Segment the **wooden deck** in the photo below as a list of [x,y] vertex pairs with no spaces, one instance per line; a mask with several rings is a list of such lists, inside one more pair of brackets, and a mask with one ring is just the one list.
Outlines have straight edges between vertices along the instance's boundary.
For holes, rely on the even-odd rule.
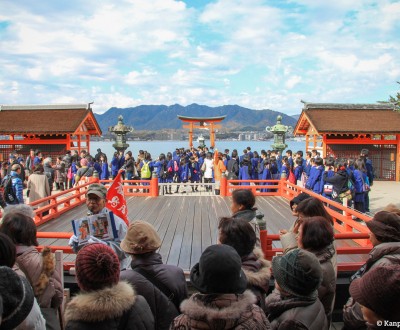
[[[185,270],[190,270],[193,265],[197,263],[203,250],[212,244],[216,244],[218,231],[218,221],[221,216],[227,216],[231,214],[230,207],[231,197],[209,196],[181,196],[137,197],[131,197],[127,198],[129,220],[144,220],[154,225],[163,241],[159,251],[162,256],[164,263],[176,265]],[[288,229],[294,220],[286,199],[279,197],[257,197],[256,207],[265,215],[268,233],[277,234],[280,229]],[[82,205],[64,214],[59,218],[42,225],[38,229],[38,231],[49,232],[72,232],[71,220],[85,216],[87,211],[86,205]],[[338,257],[338,262],[357,262],[365,260],[365,256],[350,255]],[[60,239],[40,239],[39,244],[44,245],[67,245],[68,241]],[[341,246],[356,246],[351,240],[337,242]],[[75,255],[65,255],[65,261],[71,261],[75,260]],[[273,244],[278,248],[280,242]]]

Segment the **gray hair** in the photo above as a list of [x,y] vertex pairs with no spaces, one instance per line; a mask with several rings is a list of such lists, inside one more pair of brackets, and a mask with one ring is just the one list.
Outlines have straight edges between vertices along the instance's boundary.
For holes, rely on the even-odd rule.
[[50,157],[48,157],[44,159],[43,164],[45,165],[46,164],[50,164],[52,162],[52,158]]
[[3,217],[4,218],[7,214],[14,213],[21,213],[33,219],[35,216],[35,214],[32,207],[28,205],[24,204],[17,204],[15,205],[8,205],[8,206],[4,208]]

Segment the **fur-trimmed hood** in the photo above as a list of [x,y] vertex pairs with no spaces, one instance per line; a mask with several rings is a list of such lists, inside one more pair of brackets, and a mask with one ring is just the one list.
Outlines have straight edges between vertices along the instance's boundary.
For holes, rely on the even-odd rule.
[[271,278],[271,265],[270,261],[266,260],[262,251],[260,248],[255,248],[252,253],[242,259],[242,268],[247,278],[248,284],[252,286],[256,286],[265,289],[268,291],[270,276]]
[[67,306],[64,314],[66,323],[70,321],[101,322],[108,319],[122,316],[123,313],[131,308],[136,303],[136,294],[132,286],[126,282],[120,281],[117,285],[100,290],[88,292],[82,292],[74,297]]
[[181,304],[181,309],[182,313],[187,314],[190,318],[197,319],[205,318],[209,321],[220,319],[237,319],[241,317],[241,314],[245,312],[250,306],[256,302],[256,297],[251,291],[247,290],[242,294],[225,294],[215,295],[213,300],[209,298],[213,295],[201,294],[195,294]]

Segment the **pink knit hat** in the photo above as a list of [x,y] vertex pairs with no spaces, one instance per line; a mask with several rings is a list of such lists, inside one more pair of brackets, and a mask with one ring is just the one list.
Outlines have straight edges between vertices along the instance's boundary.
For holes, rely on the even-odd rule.
[[80,161],[80,165],[83,166],[87,166],[88,164],[88,160],[86,158],[82,158]]

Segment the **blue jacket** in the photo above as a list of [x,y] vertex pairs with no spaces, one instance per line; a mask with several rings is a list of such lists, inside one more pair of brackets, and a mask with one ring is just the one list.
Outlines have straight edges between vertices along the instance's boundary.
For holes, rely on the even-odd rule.
[[286,165],[284,165],[282,164],[280,173],[282,177],[283,172],[284,173],[286,174],[286,179],[288,179],[289,175],[289,170]]
[[180,169],[179,173],[180,181],[183,182],[187,182],[189,179],[189,167],[187,163],[183,164],[185,165],[180,165],[179,169]]
[[[238,180],[250,180],[251,178],[249,174],[249,169],[247,165],[240,167],[239,172]],[[242,185],[250,185],[250,183],[248,182],[243,182],[239,184]]]
[[374,176],[373,172],[373,168],[372,161],[368,158],[366,158],[365,161],[365,165],[367,172],[367,174],[366,174],[368,177],[370,185],[374,184],[373,183]]
[[296,180],[300,180],[301,178],[301,176],[303,172],[303,167],[304,166],[300,165],[294,168],[294,174],[296,178]]
[[315,166],[311,168],[309,177],[306,183],[306,187],[316,193],[321,194],[323,189],[323,178],[322,178],[324,170],[323,166],[319,166],[315,167]]
[[200,181],[200,166],[198,162],[192,162],[194,163],[189,163],[189,167],[191,182],[196,182]]
[[11,171],[10,174],[12,178],[12,188],[14,191],[17,197],[19,204],[23,204],[24,203],[23,194],[23,185],[22,181],[19,176],[15,171]]
[[308,164],[307,164],[307,160],[305,160],[304,171],[309,178],[310,175],[310,171],[312,167],[311,165],[311,161],[308,162]]
[[119,165],[119,161],[118,157],[116,157],[114,156],[111,161],[111,172],[112,176],[116,176],[118,173],[119,167],[120,169]]
[[364,202],[364,188],[363,188],[365,180],[367,176],[366,173],[363,172],[357,169],[356,168],[353,172],[354,186],[355,190],[355,194],[354,201],[357,202]]
[[[329,178],[333,177],[335,174],[334,170],[330,170],[323,172],[326,173],[326,177]],[[332,199],[331,195],[328,195],[323,192],[322,191],[322,195],[327,198]],[[324,181],[322,177],[323,183],[323,187],[325,184],[329,184],[331,183],[326,183],[325,180]],[[323,176],[324,178],[324,175]]]
[[109,168],[107,163],[103,163],[101,166],[101,170],[100,179],[103,180],[108,180],[110,176]]
[[258,166],[261,160],[259,159],[261,158],[251,158],[252,169],[251,174],[251,178],[255,180],[258,179]]

